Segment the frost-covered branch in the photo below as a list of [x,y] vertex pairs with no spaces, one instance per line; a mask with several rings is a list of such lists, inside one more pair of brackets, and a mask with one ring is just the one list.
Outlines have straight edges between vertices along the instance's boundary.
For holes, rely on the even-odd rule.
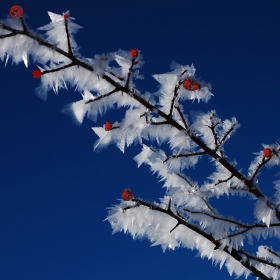
[[184,157],[185,158],[191,157],[193,156],[204,155],[207,153],[203,152],[194,152],[196,153],[188,154],[181,154],[169,156],[162,162],[166,162],[171,159],[176,158]]
[[[82,27],[74,23],[68,12],[59,15],[49,12],[51,23],[38,29],[45,32],[44,36],[30,30],[26,26],[21,10],[11,13],[12,19],[0,22],[0,59],[6,62],[10,59],[17,64],[22,61],[27,67],[30,56],[39,68],[31,74],[42,81],[36,92],[45,100],[48,91],[52,89],[57,93],[59,89],[73,87],[82,94],[82,99],[65,107],[63,111],[71,114],[79,125],[86,116],[94,121],[111,108],[126,107],[125,117],[119,122],[112,123],[107,122],[104,127],[92,127],[99,138],[94,145],[95,149],[115,143],[122,152],[133,143],[142,145],[142,151],[134,158],[139,166],[144,163],[148,165],[153,173],[157,174],[165,186],[167,196],[161,199],[161,204],[151,203],[135,198],[130,190],[124,190],[123,202],[112,208],[107,219],[111,224],[114,232],[121,231],[130,232],[133,237],[147,237],[156,245],[172,249],[180,246],[197,249],[202,257],[206,256],[221,264],[225,263],[230,273],[247,276],[251,273],[262,279],[280,279],[279,268],[277,263],[279,255],[273,251],[260,246],[256,257],[248,253],[243,248],[245,238],[264,236],[269,234],[279,239],[280,217],[280,182],[276,182],[276,193],[273,199],[266,197],[259,187],[256,179],[264,165],[271,166],[279,164],[280,146],[276,144],[265,147],[252,162],[246,176],[237,168],[235,162],[229,161],[226,155],[224,145],[239,127],[236,119],[221,121],[214,110],[207,113],[198,113],[194,119],[185,114],[183,105],[186,100],[207,102],[212,95],[210,85],[196,78],[194,66],[171,64],[172,72],[152,75],[160,85],[158,92],[141,94],[136,88],[135,79],[141,78],[138,69],[144,64],[140,50],[133,49],[129,52],[121,50],[117,52],[99,55],[92,58],[81,57],[73,35]],[[257,222],[249,225],[224,217],[210,204],[211,199],[230,194],[246,195],[257,200],[253,211]],[[195,167],[203,155],[208,155],[215,169],[201,185],[193,180],[188,168]],[[163,143],[162,150],[158,147]]]
[[226,139],[230,136],[231,132],[233,132],[235,128],[236,124],[234,123],[226,132],[222,138],[220,139],[218,144],[216,148],[217,149],[224,143]]
[[185,128],[188,129],[188,125],[184,116],[179,106],[174,106],[174,108],[176,108],[180,116],[182,121],[183,121]]
[[[170,108],[169,116],[172,116],[172,112],[173,112],[174,105],[176,98],[177,97],[179,93],[179,89],[183,82],[184,81],[179,81],[177,85],[175,85],[173,99],[172,97]],[[182,73],[184,74],[184,73],[186,70]],[[178,109],[178,106],[177,107]]]
[[[212,253],[218,250],[222,250],[223,251],[244,266],[244,268],[248,269],[253,272],[256,277],[259,277],[264,280],[268,280],[273,278],[268,277],[264,274],[263,274],[261,270],[257,269],[251,262],[247,260],[245,262],[240,254],[244,254],[248,258],[254,260],[258,260],[263,263],[271,265],[271,263],[264,261],[257,257],[252,256],[248,254],[242,250],[237,250],[233,248],[230,248],[226,246],[222,248],[219,242],[215,240],[211,234],[209,234],[195,226],[189,223],[180,215],[174,213],[171,209],[170,203],[166,209],[162,208],[157,205],[153,204],[137,199],[131,199],[135,203],[134,207],[132,206],[123,207],[122,212],[125,211],[130,210],[135,207],[139,207],[141,205],[146,207],[152,211],[156,211],[164,214],[176,220],[176,225],[168,231],[171,233],[177,228],[181,225],[189,229],[198,234],[213,244],[211,249]],[[170,199],[168,203],[172,202]]]
[[260,163],[258,163],[255,170],[250,179],[250,182],[254,182],[254,181],[260,170],[265,164],[269,162],[271,158],[267,158],[263,157]]
[[[137,93],[136,93],[130,88],[128,88],[128,84],[129,78],[132,74],[129,75],[125,86],[123,86],[104,73],[101,78],[116,88],[120,91],[127,94],[149,110],[157,114],[167,122],[167,123],[180,131],[184,131],[188,132],[185,128],[174,119],[170,116],[166,114],[161,110],[150,103],[143,98]],[[257,197],[264,197],[264,195],[248,180],[240,173],[235,169],[222,157],[213,150],[203,143],[198,137],[191,133],[187,133],[187,136],[191,138],[192,141],[201,148],[209,155],[216,160],[227,169],[236,177],[245,183],[248,187],[250,192]],[[17,35],[24,35],[28,37],[33,40],[40,45],[44,46],[53,51],[57,52],[72,61],[73,65],[76,65],[82,67],[91,72],[95,69],[87,63],[78,59],[72,55],[65,51],[47,42],[41,38],[33,34],[27,30],[24,31],[11,28],[4,24],[1,24],[0,26],[4,29],[12,32]],[[51,70],[43,71],[42,74],[46,74],[56,70]],[[132,63],[130,71],[137,63]],[[280,213],[279,216],[280,219]]]
[[220,124],[215,115],[215,112],[212,112],[210,116],[210,118],[211,124],[209,125],[208,126],[212,133],[214,139],[214,143],[216,148],[214,149],[217,149],[218,143],[218,136],[216,131],[216,127]]

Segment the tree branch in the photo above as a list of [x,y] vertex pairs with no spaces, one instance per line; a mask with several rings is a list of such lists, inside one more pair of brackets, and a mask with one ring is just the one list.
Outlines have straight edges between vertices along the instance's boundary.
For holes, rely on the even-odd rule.
[[85,102],[85,104],[88,104],[99,100],[107,97],[113,94],[114,93],[119,91],[118,87],[117,89],[116,87],[115,89],[106,94],[102,95],[99,96],[94,99],[91,99]]
[[258,174],[260,170],[266,163],[270,161],[271,158],[267,158],[267,160],[264,156],[262,159],[262,162],[258,164],[258,165],[254,173],[250,179],[249,180],[252,184],[254,181],[254,180]]
[[65,28],[67,38],[68,48],[68,52],[70,56],[73,56],[73,53],[70,40],[70,36],[68,26],[68,19],[66,18],[64,18]]
[[235,124],[234,123],[228,131],[227,131],[219,142],[216,148],[216,151],[218,149],[230,134],[234,129],[235,128]]
[[178,92],[179,89],[181,84],[183,83],[181,82],[179,82],[174,88],[174,94],[171,102],[169,116],[172,116],[173,108],[175,100],[179,93]]
[[[238,226],[238,227],[242,227],[244,228],[249,226],[246,225],[241,223],[234,220],[229,219],[212,215],[208,213],[195,211],[188,210],[190,209],[183,208],[183,210],[192,214],[199,214],[208,216],[214,219],[215,220],[219,220],[234,224]],[[215,240],[218,241],[220,240]]]
[[[151,204],[147,202],[137,199],[132,199],[132,201],[135,201],[137,205],[141,205],[145,206],[154,211],[157,211],[165,214],[168,215],[173,218],[177,221],[177,223],[174,228],[172,228],[170,232],[174,231],[179,225],[182,225],[192,230],[198,234],[202,236],[214,244],[218,245],[218,244],[211,234],[208,234],[197,227],[193,225],[188,222],[181,216],[179,216],[175,214],[171,211],[162,208],[154,204]],[[246,268],[251,271],[257,277],[259,277],[264,280],[272,280],[272,279],[268,277],[255,267],[248,261],[244,262],[243,258],[239,255],[241,254],[245,254],[247,253],[241,250],[237,250],[233,248],[228,248],[226,245],[222,250],[225,252],[237,261]],[[247,254],[251,259],[257,260],[261,260],[261,262],[265,263],[264,261],[256,257]]]
[[207,153],[203,152],[194,152],[196,153],[186,154],[182,154],[169,156],[162,162],[164,163],[171,159],[175,158],[179,158],[183,157],[186,158],[199,155],[204,155]]
[[180,106],[174,106],[174,108],[176,108],[184,124],[186,129],[188,129],[188,126],[182,112],[179,107]]
[[[183,127],[175,120],[171,116],[166,114],[162,111],[154,106],[144,99],[139,95],[132,89],[128,89],[129,79],[131,74],[131,70],[136,63],[134,65],[134,60],[132,60],[132,64],[129,71],[127,81],[124,87],[116,82],[111,78],[105,74],[101,77],[106,81],[123,92],[127,94],[133,98],[149,110],[157,113],[161,117],[169,124],[180,131],[185,131],[187,136],[197,145],[213,158],[217,161],[237,178],[243,182],[248,188],[248,191],[256,197],[256,198],[265,197],[259,189],[254,185],[252,181],[248,180],[245,176],[240,173],[224,158],[219,155],[216,151],[211,149],[201,140],[197,136],[193,135],[190,131]],[[27,30],[22,30],[24,31],[14,29],[4,24],[0,24],[3,29],[8,30],[17,35],[25,35],[39,44],[64,56],[69,59],[77,65],[91,72],[94,71],[93,67],[61,49],[49,43],[37,36],[32,34]],[[279,209],[275,208],[277,218],[280,222],[280,214]],[[273,205],[272,201],[270,205]]]

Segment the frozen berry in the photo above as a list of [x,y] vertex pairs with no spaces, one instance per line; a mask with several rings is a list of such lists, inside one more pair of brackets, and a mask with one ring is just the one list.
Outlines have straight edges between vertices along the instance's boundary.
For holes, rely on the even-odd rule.
[[24,12],[22,8],[20,6],[16,5],[14,7],[13,5],[10,9],[9,14],[12,18],[18,18],[22,17],[22,16]]
[[39,70],[34,70],[32,73],[33,78],[37,79],[41,78],[42,74],[43,73]]
[[265,148],[263,152],[263,156],[267,158],[271,158],[272,154],[272,153],[271,149],[267,148]]
[[130,56],[135,59],[136,58],[138,57],[139,53],[140,52],[136,49],[132,49],[130,52]]
[[110,131],[112,128],[113,127],[111,123],[110,122],[106,122],[105,125],[105,129],[106,131]]
[[190,91],[195,91],[201,88],[200,87],[197,83],[196,83],[193,81],[189,80],[185,80],[183,84],[184,88],[185,88]]
[[128,201],[134,198],[134,194],[133,194],[132,190],[128,189],[126,189],[122,191],[122,198],[126,201]]

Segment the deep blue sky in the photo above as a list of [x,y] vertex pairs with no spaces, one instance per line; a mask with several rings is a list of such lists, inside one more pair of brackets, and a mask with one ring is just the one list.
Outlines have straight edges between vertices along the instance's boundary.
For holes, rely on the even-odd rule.
[[[81,127],[74,126],[70,118],[60,113],[62,106],[78,99],[78,93],[63,91],[57,96],[51,92],[46,103],[40,100],[33,91],[40,83],[31,77],[31,73],[37,66],[31,65],[27,70],[23,65],[8,67],[0,66],[0,120],[1,124],[0,149],[0,278],[4,280],[44,280],[135,279],[159,279],[163,280],[178,279],[232,279],[225,269],[214,268],[210,261],[195,258],[196,252],[184,249],[162,253],[161,247],[151,247],[147,240],[135,241],[129,236],[121,234],[112,235],[109,223],[103,221],[107,214],[106,207],[119,202],[121,190],[128,187],[133,189],[137,197],[152,201],[164,195],[164,191],[155,176],[151,176],[147,167],[138,168],[132,158],[139,149],[133,147],[123,154],[113,146],[99,153],[93,152],[93,147],[96,137],[90,128],[94,124],[87,120]],[[58,13],[68,10],[83,28],[76,37],[83,56],[92,57],[96,54],[116,51],[120,48],[127,50],[135,47],[141,50],[146,62],[141,71],[146,79],[138,81],[138,88],[144,91],[156,92],[157,84],[150,75],[168,72],[172,60],[184,64],[194,64],[197,69],[197,75],[213,85],[214,98],[207,104],[189,104],[185,111],[192,110],[206,111],[215,109],[221,118],[236,117],[241,124],[240,129],[225,147],[230,159],[237,159],[239,169],[246,170],[255,152],[261,151],[263,143],[270,144],[280,139],[279,113],[280,95],[279,81],[280,35],[280,1],[217,1],[207,0],[139,1],[115,0],[91,1],[31,1],[24,0],[20,2],[0,1],[0,18],[6,18],[10,7],[15,4],[21,5],[28,16],[27,23],[33,30],[50,22],[46,11]],[[232,214],[231,209],[237,209],[238,218],[251,219],[252,202],[246,199],[233,201],[223,198],[219,207],[226,207],[225,214]],[[270,196],[273,192],[273,175],[279,170],[263,170],[260,180],[262,190]],[[188,174],[201,181],[210,174],[203,164]],[[98,121],[98,125],[121,116],[116,110]],[[275,249],[280,251],[279,243],[275,242]]]

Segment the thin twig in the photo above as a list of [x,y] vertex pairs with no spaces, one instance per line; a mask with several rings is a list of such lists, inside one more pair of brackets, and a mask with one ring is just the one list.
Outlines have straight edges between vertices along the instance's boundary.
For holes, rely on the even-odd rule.
[[270,161],[271,158],[267,158],[267,160],[264,156],[262,159],[262,162],[258,164],[258,165],[254,173],[250,179],[248,180],[253,183],[255,178],[258,174],[260,170],[266,163]]
[[65,29],[67,38],[68,48],[68,52],[70,56],[73,56],[73,53],[70,40],[70,35],[68,27],[68,20],[66,17],[64,20],[65,25]]
[[85,102],[85,104],[88,104],[99,100],[109,96],[113,94],[114,93],[119,91],[116,87],[115,89],[106,94],[102,95],[99,96],[94,99],[91,99]]
[[230,134],[234,129],[235,128],[235,124],[233,124],[229,130],[225,133],[223,137],[219,142],[217,147],[215,148],[218,149],[225,140]]
[[164,163],[171,159],[175,158],[179,158],[183,157],[186,158],[194,156],[203,155],[207,154],[203,151],[204,152],[197,152],[189,154],[182,154],[169,156],[162,162]]
[[182,112],[179,107],[180,106],[174,106],[177,110],[183,122],[186,129],[188,129],[188,126]]
[[228,182],[228,181],[234,177],[233,173],[230,177],[224,180],[217,180],[219,181],[215,183],[215,186],[219,185],[219,184]]

